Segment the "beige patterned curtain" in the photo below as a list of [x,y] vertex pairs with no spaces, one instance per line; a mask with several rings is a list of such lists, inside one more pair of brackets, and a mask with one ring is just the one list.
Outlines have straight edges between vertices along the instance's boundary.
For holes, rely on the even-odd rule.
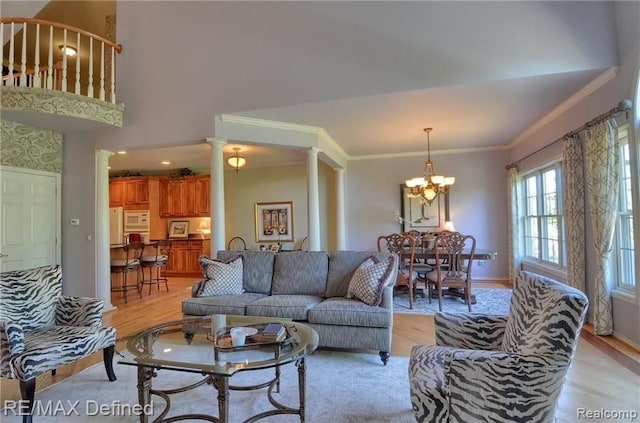
[[594,327],[597,335],[609,335],[613,333],[613,325],[611,295],[611,282],[608,270],[608,263],[612,247],[618,205],[619,159],[619,143],[617,137],[617,125],[614,119],[609,119],[586,130],[585,160],[585,171],[587,186],[587,195],[589,200],[591,223],[593,230],[593,244],[598,262],[595,278],[595,292],[593,298]]
[[521,226],[519,220],[519,193],[521,177],[519,175],[517,167],[508,168],[507,175],[507,208],[510,215],[508,221],[509,251],[509,279],[511,284],[514,283],[516,276],[521,266]]
[[563,208],[566,240],[567,262],[567,283],[585,292],[585,192],[584,169],[584,155],[581,141],[576,137],[566,137],[563,142],[564,147],[563,152]]

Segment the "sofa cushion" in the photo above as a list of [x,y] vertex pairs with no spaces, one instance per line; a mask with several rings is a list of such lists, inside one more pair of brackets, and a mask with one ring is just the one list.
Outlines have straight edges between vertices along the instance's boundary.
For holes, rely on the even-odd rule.
[[365,260],[357,269],[352,276],[346,298],[356,298],[368,305],[377,306],[381,304],[384,287],[391,283],[391,278],[394,262],[391,256],[385,260],[381,260],[373,256]]
[[246,312],[247,315],[285,318],[296,320],[307,320],[307,312],[322,301],[322,297],[306,295],[274,295],[259,300],[251,304],[247,305]]
[[116,337],[116,330],[111,327],[84,327],[62,326],[52,326],[34,330],[25,334],[24,347],[23,353],[11,359],[10,367],[14,370],[15,378],[22,380],[27,380],[47,371],[73,362],[106,347],[114,345]]
[[211,314],[221,314],[244,315],[246,306],[266,296],[265,294],[253,293],[245,293],[238,295],[224,295],[212,297],[192,298],[187,298],[182,301],[182,313],[186,315],[203,316]]
[[217,252],[217,259],[224,260],[240,255],[243,259],[243,286],[246,292],[260,293],[265,294],[270,294],[273,275],[274,258],[275,256],[272,252],[264,251],[253,251],[249,250],[243,251],[232,251],[222,250]]
[[385,252],[365,251],[335,251],[330,254],[329,261],[327,285],[325,297],[345,297],[348,289],[349,283],[353,274],[360,264],[369,257],[374,256],[383,259],[390,256],[395,258],[395,256]]
[[335,297],[325,299],[308,312],[308,319],[309,323],[350,326],[367,327],[379,327],[390,328],[392,325],[392,314],[388,309],[377,306],[370,306],[356,299],[348,299],[344,297]]
[[326,252],[320,251],[293,251],[276,253],[275,258],[272,289],[272,294],[277,295],[285,295],[292,294],[316,296],[323,296],[325,292],[328,272],[328,256]]
[[197,293],[196,297],[206,297],[224,295],[239,295],[244,291],[243,286],[243,260],[240,255],[227,261],[223,261],[212,259],[206,256],[200,256],[199,261],[206,279],[200,285],[200,289]]

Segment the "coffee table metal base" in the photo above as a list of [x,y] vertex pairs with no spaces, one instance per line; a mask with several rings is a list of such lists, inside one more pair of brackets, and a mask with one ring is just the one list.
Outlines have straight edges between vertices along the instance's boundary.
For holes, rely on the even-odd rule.
[[[230,376],[220,376],[208,375],[200,381],[190,385],[170,390],[156,390],[152,388],[152,379],[158,375],[158,371],[153,367],[138,366],[138,401],[145,411],[146,406],[151,403],[152,394],[161,397],[166,403],[165,407],[159,415],[154,419],[152,423],[166,423],[187,420],[202,420],[217,423],[227,423],[229,415],[229,390],[240,390],[244,391],[261,389],[267,387],[267,399],[274,409],[259,413],[245,420],[244,423],[252,423],[267,417],[282,414],[296,414],[300,416],[301,423],[305,423],[305,402],[306,370],[305,359],[303,357],[296,361],[298,377],[299,408],[293,408],[282,404],[273,397],[274,392],[279,392],[280,382],[280,366],[275,366],[275,377],[266,382],[250,386],[235,386],[229,384]],[[219,416],[214,416],[203,414],[185,414],[167,417],[171,404],[170,395],[194,389],[206,384],[212,385],[217,391]],[[143,412],[140,416],[140,423],[148,423],[149,416]]]

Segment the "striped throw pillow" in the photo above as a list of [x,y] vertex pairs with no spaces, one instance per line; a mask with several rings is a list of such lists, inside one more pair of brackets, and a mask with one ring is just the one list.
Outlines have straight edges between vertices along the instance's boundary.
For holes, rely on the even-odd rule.
[[199,261],[204,273],[205,279],[200,285],[200,289],[196,295],[198,297],[205,297],[227,295],[238,295],[244,292],[243,285],[243,263],[241,255],[234,257],[227,261],[220,261],[204,256],[200,256]]
[[375,256],[371,256],[362,263],[355,271],[349,283],[347,294],[346,298],[355,298],[369,305],[377,306],[381,305],[384,288],[391,283],[391,278],[394,262],[393,257],[389,257],[386,261],[382,261]]

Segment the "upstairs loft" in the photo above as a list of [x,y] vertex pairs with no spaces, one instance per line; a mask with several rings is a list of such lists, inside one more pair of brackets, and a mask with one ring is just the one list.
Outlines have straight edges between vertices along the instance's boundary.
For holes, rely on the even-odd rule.
[[103,37],[72,26],[36,19],[7,17],[0,19],[0,34],[2,38],[2,80],[0,102],[3,119],[61,133],[110,127],[122,127],[124,106],[116,103],[115,72],[116,55],[122,53],[122,46]]

